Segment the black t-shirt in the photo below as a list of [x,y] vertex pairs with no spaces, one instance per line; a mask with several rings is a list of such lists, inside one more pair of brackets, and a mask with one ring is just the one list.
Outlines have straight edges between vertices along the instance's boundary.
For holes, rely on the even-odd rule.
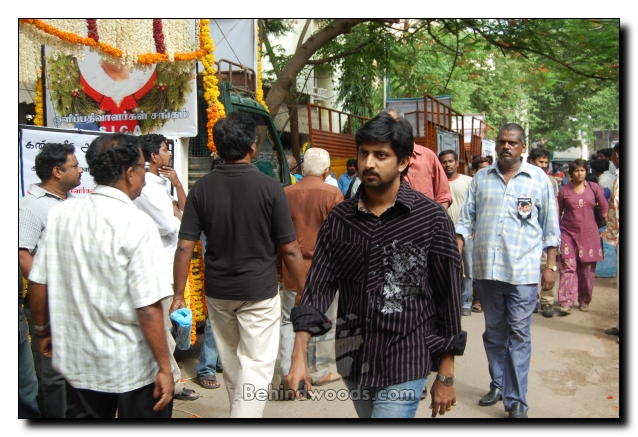
[[237,300],[262,300],[274,297],[278,292],[276,257],[279,244],[296,240],[296,233],[291,219],[287,198],[279,181],[261,173],[252,165],[244,164],[226,165],[219,166],[196,182],[187,197],[179,234],[180,239],[198,241],[203,230],[207,240],[205,256],[205,294],[211,298]]

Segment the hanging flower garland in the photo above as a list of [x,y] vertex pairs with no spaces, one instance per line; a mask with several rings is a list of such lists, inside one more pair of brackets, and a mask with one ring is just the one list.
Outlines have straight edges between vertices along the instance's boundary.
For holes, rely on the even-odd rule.
[[161,19],[153,19],[153,35],[155,43],[156,52],[162,54],[166,53],[166,48],[164,43],[164,39],[163,28]]
[[[123,50],[103,41],[100,41],[98,20],[92,19],[86,20],[87,30],[89,36],[85,37],[74,33],[58,29],[42,20],[36,19],[20,19],[18,24],[32,26],[40,31],[52,36],[64,43],[70,44],[72,46],[82,45],[102,50],[106,54],[122,60],[126,56]],[[196,60],[209,53],[204,47],[202,43],[201,30],[201,22],[200,25],[200,49],[195,51],[179,53],[174,53],[173,57],[166,53],[141,53],[136,56],[136,62],[140,64],[149,65],[161,62],[170,61],[171,56],[175,61],[188,61]],[[136,26],[129,26],[133,30]],[[127,20],[116,20],[124,22]],[[41,42],[38,40],[38,47]],[[201,20],[207,22],[210,20]],[[209,29],[206,34],[209,35]]]
[[218,82],[214,65],[215,61],[214,54],[215,47],[212,39],[210,36],[210,28],[209,26],[210,20],[203,18],[200,22],[200,42],[206,53],[200,60],[204,66],[203,76],[204,92],[204,98],[208,105],[207,110],[207,124],[208,140],[207,145],[211,152],[216,152],[216,148],[214,144],[212,130],[215,123],[226,115],[223,104],[218,99],[219,95]]
[[193,319],[191,334],[191,346],[196,342],[196,327],[198,322],[204,322],[207,316],[207,311],[205,303],[205,296],[203,284],[203,264],[201,248],[201,241],[199,241],[193,251],[188,278],[188,286],[185,290],[185,305],[191,310]]
[[200,300],[202,304],[202,313],[203,317],[199,321],[204,321],[208,315],[207,307],[206,303],[205,286],[205,276],[204,274],[205,270],[205,266],[201,239],[197,243],[197,248],[199,256],[198,255],[199,265],[199,270],[201,278],[202,289],[200,295]]
[[268,112],[270,112],[263,97],[262,73],[261,52],[261,44],[259,36],[259,26],[257,29],[257,65],[258,69],[257,74],[257,81],[256,98],[259,103],[263,105]]
[[37,78],[36,88],[35,107],[35,111],[34,126],[44,126],[44,110],[43,106],[44,102],[43,95],[43,85],[41,76]]

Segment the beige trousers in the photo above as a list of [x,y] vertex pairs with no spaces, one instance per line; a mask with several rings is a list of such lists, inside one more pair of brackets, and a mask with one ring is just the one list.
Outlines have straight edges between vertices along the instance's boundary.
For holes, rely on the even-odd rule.
[[181,378],[181,372],[173,355],[176,347],[176,343],[169,329],[172,326],[169,315],[169,311],[173,301],[173,296],[161,300],[162,307],[164,314],[165,331],[169,353],[169,358],[174,381],[174,395],[178,395],[181,394],[184,388],[184,384],[180,382]]
[[[242,301],[218,299],[206,297],[206,301],[213,334],[217,348],[224,370],[224,379],[229,398],[231,418],[261,418],[262,416],[273,375],[278,352],[279,342],[281,309],[279,293],[274,298],[258,301]],[[265,396],[255,396],[258,391]],[[247,392],[253,396],[247,396]]]
[[[541,281],[539,280],[537,292],[537,297],[541,306],[547,304],[553,306],[555,298],[554,290],[559,282],[559,274],[557,270],[556,275],[556,280],[555,285],[552,289],[548,290],[542,290]],[[542,254],[540,267],[541,275],[547,263],[547,251],[543,250]]]

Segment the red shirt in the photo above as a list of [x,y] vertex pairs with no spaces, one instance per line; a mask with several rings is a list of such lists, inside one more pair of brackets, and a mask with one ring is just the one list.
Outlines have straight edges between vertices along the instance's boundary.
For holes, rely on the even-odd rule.
[[437,156],[434,152],[427,148],[415,143],[412,157],[411,157],[407,175],[405,179],[413,189],[422,193],[427,197],[441,203],[448,201],[452,205],[452,197],[447,177]]

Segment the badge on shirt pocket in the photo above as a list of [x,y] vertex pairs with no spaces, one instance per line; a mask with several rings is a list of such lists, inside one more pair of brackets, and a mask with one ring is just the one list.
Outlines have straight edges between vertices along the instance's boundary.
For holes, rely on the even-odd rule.
[[517,203],[517,211],[518,217],[521,221],[521,227],[527,226],[529,221],[532,217],[532,202],[531,198],[518,198]]

